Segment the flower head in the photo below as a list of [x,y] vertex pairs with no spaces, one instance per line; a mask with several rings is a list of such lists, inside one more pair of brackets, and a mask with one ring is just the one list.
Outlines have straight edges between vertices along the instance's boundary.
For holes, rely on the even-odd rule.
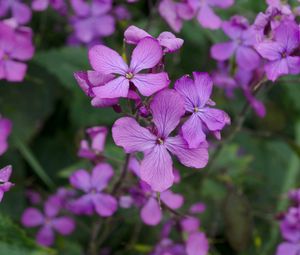
[[3,167],[5,168],[0,169],[0,203],[2,200],[5,192],[9,191],[12,186],[14,186],[14,184],[10,182],[9,181],[12,171],[12,166],[8,165],[10,166]]
[[[19,24],[25,24],[30,21],[32,14],[30,8],[21,0],[12,0],[14,1],[8,0],[1,0],[0,3],[0,17],[4,17],[10,14],[15,21]],[[1,39],[1,35],[0,37]]]

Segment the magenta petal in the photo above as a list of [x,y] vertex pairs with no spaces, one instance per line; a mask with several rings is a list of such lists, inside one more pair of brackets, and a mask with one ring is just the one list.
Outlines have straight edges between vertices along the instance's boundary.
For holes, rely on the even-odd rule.
[[222,43],[218,43],[213,45],[211,49],[211,54],[212,58],[213,58],[220,61],[224,61],[229,59],[233,54],[236,48],[236,44],[233,42],[226,42]]
[[108,131],[109,130],[105,127],[101,126],[95,126],[97,127],[93,127],[86,130],[87,133],[90,137],[92,141],[92,142],[91,146],[94,151],[99,152],[103,152],[105,144],[106,138]]
[[93,195],[93,203],[96,211],[99,215],[104,217],[108,217],[114,214],[114,213],[117,209],[117,201],[113,196],[106,194],[98,194],[100,193]]
[[32,13],[31,12],[30,8],[25,4],[15,1],[12,6],[12,12],[13,16],[17,21],[20,24],[24,24],[30,21]]
[[133,76],[135,77],[131,80],[133,84],[137,87],[140,93],[145,96],[150,96],[159,91],[169,86],[170,81],[166,72],[162,72],[164,73],[160,73],[150,74],[152,73],[146,74],[137,74]]
[[239,66],[245,70],[249,70],[250,71],[255,69],[259,67],[260,63],[260,58],[256,51],[253,49],[249,47],[243,46],[239,46],[236,53],[236,59]]
[[135,119],[128,117],[124,117],[117,120],[114,124],[112,130],[113,139],[117,145],[123,147],[126,152],[129,153],[139,151],[145,151],[151,149],[155,146],[156,142],[156,137],[147,129],[142,127],[137,123]]
[[197,232],[192,234],[191,234],[188,238],[186,245],[186,247],[187,255],[207,255],[208,253],[209,248],[209,244],[207,239],[204,233]]
[[96,97],[101,98],[109,99],[112,98],[127,97],[128,96],[129,86],[129,80],[122,76],[119,77],[114,79],[110,81],[103,86],[94,87],[92,91],[93,91],[96,96]]
[[198,99],[199,101],[200,99],[200,105],[196,105],[199,107],[199,106],[203,107],[206,103],[207,104],[211,95],[213,86],[213,82],[209,74],[207,73],[197,72],[193,72],[194,81],[197,93]]
[[152,150],[146,153],[142,161],[141,166],[141,179],[147,183],[151,186],[152,190],[160,192],[164,191],[173,185],[174,179],[172,163],[171,157],[165,147],[161,145],[156,145]]
[[99,108],[103,108],[111,106],[118,104],[119,99],[117,98],[108,99],[102,98],[94,97],[91,102],[91,105],[94,107]]
[[98,71],[105,74],[109,74],[113,73],[120,74],[124,75],[127,71],[128,70],[128,66],[127,65],[119,54],[115,51],[103,45],[99,45],[92,47],[89,51],[89,57],[90,63],[94,70]]
[[105,188],[106,188],[110,180],[114,174],[114,172],[111,166],[107,163],[98,163],[94,168],[92,172],[91,179],[91,186],[97,190],[97,191],[101,191]]
[[160,15],[164,18],[169,25],[175,32],[179,32],[181,30],[183,21],[182,23],[181,17],[180,19],[177,14],[176,5],[173,0],[162,0],[159,5],[159,11]]
[[297,243],[293,243],[283,242],[285,243],[281,243],[277,248],[276,255],[295,255],[299,254],[300,248],[299,244]]
[[81,169],[76,171],[70,176],[69,182],[70,180],[71,185],[75,188],[79,189],[83,191],[88,192],[91,187],[91,182],[89,173],[85,170]]
[[211,7],[210,7],[206,4],[204,4],[200,9],[199,13],[198,14],[197,19],[201,25],[205,28],[213,29],[217,29],[220,28],[222,22],[220,18],[215,14]]
[[67,235],[71,234],[74,230],[75,228],[75,224],[74,220],[68,217],[60,217],[52,220],[52,225],[55,230],[62,235]]
[[153,121],[158,131],[158,135],[162,136],[162,138],[166,138],[176,127],[179,124],[181,116],[185,113],[184,104],[183,100],[179,93],[174,90],[170,90],[166,89],[158,93],[153,99],[150,106],[153,116]]
[[288,64],[286,59],[281,59],[283,60],[279,60],[265,64],[265,68],[266,74],[269,80],[274,81],[279,77],[283,75],[285,75],[289,73]]
[[90,7],[88,3],[87,3],[83,0],[71,0],[70,2],[71,6],[76,14],[79,16],[83,16],[84,17],[88,16],[90,11]]
[[12,171],[12,166],[10,165],[5,167],[1,169],[0,170],[0,184],[1,182],[3,183],[8,182],[9,179],[11,175]]
[[22,224],[26,227],[36,227],[43,224],[44,222],[44,217],[43,215],[38,209],[34,208],[27,208],[23,213],[21,219]]
[[200,222],[197,218],[193,217],[189,217],[182,219],[180,223],[182,228],[184,232],[188,233],[188,234],[199,231],[200,226]]
[[109,36],[113,34],[115,30],[115,20],[113,16],[109,15],[105,15],[103,16],[102,16],[95,18],[95,24],[94,24],[97,34],[102,37]]
[[42,227],[37,234],[36,241],[41,245],[47,246],[51,246],[54,242],[54,233],[51,227],[52,226],[46,225]]
[[183,137],[188,144],[189,148],[198,148],[198,147],[206,138],[206,134],[204,133],[201,120],[197,114],[192,114],[184,124],[182,127],[182,133]]
[[47,200],[44,205],[44,211],[46,216],[52,218],[56,216],[59,212],[62,207],[62,201],[60,197],[56,195],[51,195]]
[[146,37],[139,42],[133,51],[131,59],[130,68],[132,72],[137,73],[142,70],[152,68],[157,65],[162,58],[163,54],[162,49],[157,40],[153,38],[147,37]]
[[142,220],[145,224],[153,226],[157,225],[161,221],[162,215],[162,213],[158,203],[153,197],[150,197],[146,204],[144,206],[141,210],[140,215]]
[[134,173],[137,177],[140,177],[140,163],[135,156],[131,156],[129,162],[128,169]]
[[281,45],[276,42],[263,42],[256,45],[255,48],[257,51],[262,57],[271,61],[273,61],[281,59],[281,54],[284,50],[284,49]]
[[275,37],[276,41],[282,45],[289,54],[298,47],[299,47],[299,28],[297,24],[293,21],[288,21],[286,22],[282,22],[279,26],[275,31]]
[[287,61],[289,69],[289,73],[292,74],[299,74],[300,72],[300,57],[296,56],[289,56],[288,58],[287,56]]
[[94,213],[94,208],[92,199],[92,195],[88,194],[89,195],[84,195],[79,198],[75,200],[70,202],[70,211],[76,214],[80,214],[91,215]]
[[221,8],[227,8],[233,5],[234,4],[234,0],[207,0],[207,3],[212,6],[215,6]]
[[205,167],[208,162],[208,151],[207,147],[208,147],[207,143],[205,142],[199,145],[199,147],[195,149],[189,149],[187,144],[184,139],[180,136],[175,136],[177,137],[169,137],[166,141],[166,145],[168,149],[169,150],[174,154],[176,155],[180,162],[184,165],[188,167],[198,168],[202,168]]
[[46,10],[49,4],[49,0],[33,0],[32,5],[32,9],[35,11],[42,11]]
[[206,125],[209,130],[212,131],[218,131],[223,129],[226,124],[229,124],[228,121],[230,119],[229,117],[224,111],[207,107],[206,109],[205,107],[201,113],[198,113],[198,115]]
[[146,37],[153,37],[145,31],[137,27],[132,25],[127,28],[124,33],[124,38],[126,42],[126,43],[131,44],[136,44],[141,40]]
[[24,78],[26,73],[27,67],[27,65],[26,64],[10,60],[7,60],[5,63],[6,78],[8,81],[15,82],[19,82],[23,81]]
[[184,199],[182,195],[171,192],[173,191],[167,190],[161,193],[161,199],[165,205],[166,204],[169,208],[173,209],[177,209],[181,207],[183,205]]
[[164,52],[169,53],[175,52],[181,48],[184,42],[184,40],[176,37],[173,33],[169,32],[163,32],[158,36],[157,40],[159,41],[160,45],[164,47]]

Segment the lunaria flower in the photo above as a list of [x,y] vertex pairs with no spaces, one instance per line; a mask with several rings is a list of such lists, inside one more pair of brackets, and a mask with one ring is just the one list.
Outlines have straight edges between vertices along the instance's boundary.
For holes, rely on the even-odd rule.
[[117,120],[113,126],[112,131],[114,141],[118,146],[122,146],[127,153],[137,152],[139,151],[144,153],[144,158],[141,163],[141,179],[150,185],[154,191],[162,192],[170,187],[174,183],[173,164],[169,152],[177,156],[180,162],[189,167],[202,168],[208,163],[208,153],[207,148],[208,146],[206,142],[201,143],[198,148],[190,149],[186,141],[179,135],[174,137],[170,136],[171,132],[178,126],[181,118],[185,112],[184,106],[184,102],[180,94],[173,90],[163,90],[156,95],[151,103],[150,108],[153,118],[154,127],[150,130],[139,125],[136,120],[130,117],[124,117]]
[[81,169],[76,171],[71,175],[70,180],[71,185],[75,188],[80,190],[84,192],[85,194],[71,202],[70,208],[74,213],[81,214],[91,215],[95,212],[101,216],[108,217],[112,215],[117,209],[117,200],[111,195],[107,194],[103,192],[107,186],[114,173],[112,168],[109,164],[105,163],[100,163],[94,167],[91,174],[85,170]]
[[12,124],[10,120],[5,118],[1,118],[1,114],[0,116],[0,156],[5,153],[8,147],[7,139],[11,132],[12,128]]
[[[178,50],[182,47],[184,41],[182,39],[178,38],[173,34],[170,32],[162,32],[157,38],[157,40],[163,49],[164,53],[170,53],[174,52]],[[125,30],[124,34],[124,38],[126,42],[126,43],[135,45],[139,43],[143,38],[149,37],[153,38],[152,36],[145,31],[137,27],[132,25]]]
[[291,21],[282,22],[274,31],[274,40],[266,40],[256,45],[256,49],[258,52],[267,62],[265,65],[265,71],[267,76],[269,80],[275,81],[279,77],[283,75],[292,74],[300,74],[300,57],[296,55],[296,51],[299,47],[299,26],[295,22]]
[[5,79],[12,82],[19,82],[23,80],[25,76],[27,68],[26,64],[21,62],[28,60],[32,58],[34,53],[34,48],[32,42],[32,32],[30,28],[22,27],[18,28],[14,28],[11,23],[5,22],[0,22],[0,80]]
[[94,70],[101,73],[109,75],[110,74],[116,74],[115,78],[101,86],[93,88],[93,91],[98,98],[111,98],[128,97],[130,83],[133,84],[143,96],[150,96],[156,92],[168,86],[169,84],[168,74],[164,72],[158,73],[139,73],[143,70],[155,67],[160,61],[163,55],[162,49],[158,42],[154,39],[148,37],[141,40],[137,45],[132,54],[130,66],[128,66],[119,54],[113,50],[103,45],[98,45],[91,48],[89,52],[89,60]]
[[12,166],[8,165],[10,166],[3,167],[5,168],[0,169],[0,203],[2,200],[5,192],[9,191],[12,186],[14,186],[14,184],[10,182],[9,181],[12,171]]
[[97,126],[86,129],[86,133],[89,139],[85,139],[81,140],[80,144],[80,148],[78,152],[78,156],[84,158],[91,159],[89,160],[94,160],[98,157],[102,155],[99,155],[103,152],[108,131],[106,127],[100,126]]
[[[4,17],[10,14],[11,16],[8,18],[12,17],[18,24],[25,24],[30,21],[31,17],[32,14],[30,9],[26,4],[21,1],[23,0],[1,0],[0,3],[0,17]],[[1,35],[0,37],[1,39]]]
[[45,246],[49,246],[53,244],[55,239],[55,231],[62,235],[69,235],[74,231],[75,227],[75,223],[72,218],[65,216],[60,216],[60,211],[62,207],[61,200],[58,196],[52,196],[44,203],[44,214],[39,210],[35,208],[27,208],[24,212],[21,219],[23,225],[28,228],[35,227],[41,227],[37,234],[36,239],[38,243]]
[[212,92],[213,84],[212,80],[207,73],[193,72],[194,81],[188,76],[184,76],[175,82],[175,90],[183,97],[185,109],[190,115],[187,120],[182,127],[182,133],[184,138],[187,142],[190,148],[198,148],[200,144],[206,140],[206,136],[205,132],[208,131],[214,132],[219,139],[219,132],[223,129],[225,125],[230,123],[230,118],[224,111],[220,110],[210,107],[216,105],[210,98]]
[[211,51],[211,56],[215,59],[219,61],[224,61],[230,59],[235,54],[237,64],[241,67],[246,70],[253,70],[260,66],[260,57],[256,51],[255,52],[254,46],[257,42],[257,32],[251,27],[249,27],[248,21],[244,17],[240,16],[233,16],[229,21],[225,21],[222,25],[223,32],[232,40],[230,41],[216,44],[212,46]]

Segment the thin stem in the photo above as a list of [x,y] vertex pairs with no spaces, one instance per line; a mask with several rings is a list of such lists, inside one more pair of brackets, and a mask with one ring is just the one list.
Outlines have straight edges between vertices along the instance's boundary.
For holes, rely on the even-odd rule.
[[130,154],[126,154],[125,161],[122,169],[121,174],[119,178],[115,184],[112,190],[112,193],[113,195],[117,193],[119,190],[123,181],[126,176],[128,170],[128,166],[130,157]]
[[15,136],[13,136],[14,143],[17,148],[22,155],[23,157],[31,167],[33,170],[40,178],[49,188],[49,189],[53,190],[55,189],[55,185],[54,183],[47,174],[46,172],[41,165],[32,152],[29,147],[18,138]]

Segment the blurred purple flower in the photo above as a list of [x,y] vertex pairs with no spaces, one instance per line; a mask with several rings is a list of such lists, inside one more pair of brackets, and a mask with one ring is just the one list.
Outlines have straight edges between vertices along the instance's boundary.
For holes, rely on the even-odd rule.
[[5,192],[6,192],[10,190],[10,188],[14,186],[14,184],[10,182],[9,181],[12,171],[12,166],[8,165],[10,166],[3,167],[5,168],[0,169],[0,203],[2,200]]
[[70,208],[74,213],[90,215],[95,212],[101,216],[108,217],[112,215],[117,209],[117,200],[111,195],[103,193],[103,190],[107,187],[110,180],[114,174],[112,167],[106,163],[100,163],[94,167],[91,174],[84,170],[83,169],[75,171],[70,178],[70,182],[73,187],[83,191],[86,193],[79,198],[74,200],[71,204]]
[[298,255],[300,252],[300,247],[299,243],[295,243],[283,242],[277,248],[276,255]]
[[257,31],[248,25],[248,21],[244,17],[235,15],[228,21],[223,22],[222,28],[224,32],[231,40],[227,42],[222,43],[218,43],[212,46],[211,51],[211,56],[215,59],[219,61],[224,61],[230,59],[235,54],[237,64],[241,67],[246,70],[253,70],[260,66],[260,57],[253,47],[257,42]]
[[131,15],[127,8],[125,7],[127,6],[122,5],[118,5],[114,7],[113,12],[116,17],[116,19],[121,21],[126,20],[127,20],[131,19]]
[[5,153],[8,147],[7,139],[11,132],[12,128],[12,124],[10,120],[5,118],[1,118],[1,114],[0,116],[0,156]]
[[32,205],[36,205],[41,203],[42,202],[42,198],[40,194],[37,192],[33,190],[27,190],[26,192],[26,196],[29,201],[30,204]]
[[5,79],[12,82],[20,82],[24,79],[26,72],[27,68],[26,64],[21,62],[28,60],[32,58],[34,53],[34,48],[32,42],[32,32],[30,28],[23,27],[17,28],[12,27],[12,24],[8,22],[0,22],[0,80]]
[[300,57],[295,55],[295,51],[298,49],[300,44],[299,39],[299,26],[295,22],[291,21],[287,21],[282,23],[274,30],[274,40],[266,40],[256,45],[256,49],[258,52],[267,62],[265,65],[265,71],[267,76],[269,80],[275,81],[279,77],[283,75],[292,74],[300,74]]
[[187,255],[185,249],[184,245],[175,243],[171,240],[167,238],[166,238],[162,240],[154,247],[154,251],[149,254],[151,255]]
[[188,236],[188,238],[186,242],[186,247],[187,255],[208,255],[209,245],[207,238],[204,233],[200,232],[194,232]]
[[[25,24],[29,22],[31,18],[32,15],[31,10],[22,0],[0,0],[0,17],[5,17],[10,18],[12,17],[18,24]],[[12,15],[8,17],[7,17],[8,15]],[[0,38],[2,37],[1,35]]]
[[118,53],[103,45],[94,46],[89,52],[89,56],[90,62],[94,70],[104,74],[118,74],[119,76],[103,85],[93,88],[93,91],[98,98],[111,98],[128,97],[129,87],[130,83],[134,84],[142,95],[146,96],[150,96],[156,92],[168,86],[170,81],[169,81],[167,72],[155,73],[139,73],[143,70],[152,68],[158,64],[162,57],[162,50],[158,42],[154,39],[148,37],[141,40],[137,45],[133,52],[130,66],[129,67]]
[[207,130],[211,131],[215,133],[219,133],[224,127],[226,125],[230,123],[230,118],[224,111],[208,107],[216,105],[210,98],[212,91],[213,85],[212,80],[207,73],[193,72],[194,81],[187,75],[183,77],[176,81],[175,85],[175,89],[183,98],[185,102],[185,110],[191,115],[182,127],[182,133],[184,138],[188,144],[190,148],[198,148],[199,145],[206,140],[206,136],[205,131]]
[[66,14],[67,10],[66,0],[33,0],[32,3],[32,9],[35,11],[43,11],[47,9],[50,6],[55,10],[62,14],[62,15]]
[[172,186],[174,179],[172,161],[171,157],[168,151],[177,156],[180,162],[189,167],[202,168],[208,163],[208,158],[207,143],[201,143],[197,149],[190,149],[184,139],[180,136],[170,137],[171,132],[177,127],[185,111],[183,99],[175,90],[163,90],[156,95],[152,101],[150,107],[153,117],[153,122],[155,126],[152,131],[139,125],[135,119],[128,117],[124,117],[117,120],[113,126],[112,131],[114,141],[119,146],[123,147],[126,152],[129,153],[140,151],[144,153],[144,158],[141,164],[141,179],[150,185],[154,191],[162,192]]
[[56,196],[52,196],[44,203],[44,214],[39,211],[38,209],[34,208],[27,208],[24,212],[21,219],[22,224],[26,227],[36,227],[41,226],[41,227],[37,234],[36,239],[38,243],[45,246],[49,246],[53,244],[55,236],[54,235],[54,231],[56,231],[62,235],[69,235],[74,231],[75,227],[75,222],[70,217],[64,216],[58,216],[62,205],[60,199]]

